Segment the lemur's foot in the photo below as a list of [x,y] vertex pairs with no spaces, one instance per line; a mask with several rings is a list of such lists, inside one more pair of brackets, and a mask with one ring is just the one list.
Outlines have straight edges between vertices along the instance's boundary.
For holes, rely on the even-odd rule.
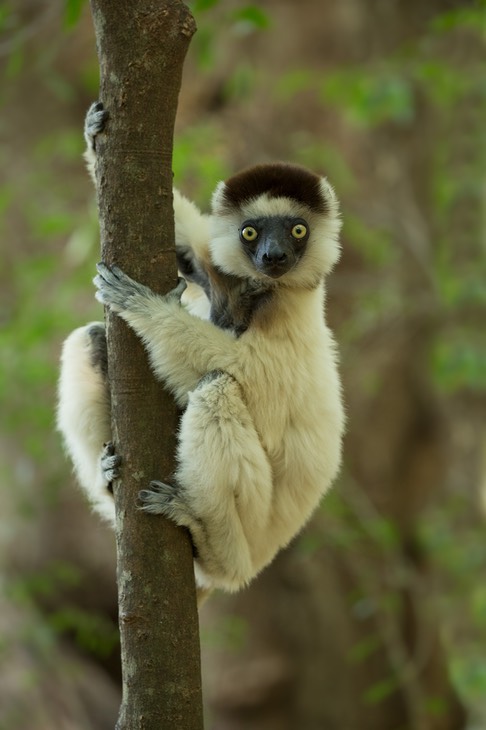
[[163,515],[177,524],[184,527],[188,528],[192,543],[194,557],[198,558],[198,551],[194,543],[191,529],[198,520],[192,513],[184,499],[181,489],[178,485],[173,486],[159,481],[151,481],[148,489],[139,492],[140,509],[150,514],[157,515]]
[[172,520],[177,524],[183,526],[190,527],[195,519],[184,498],[181,489],[178,485],[173,486],[159,481],[151,481],[148,490],[142,490],[139,494],[139,498],[142,510],[148,513],[156,515],[161,514]]
[[177,497],[177,488],[159,481],[152,481],[150,484],[150,489],[139,491],[139,499],[141,503],[141,509],[152,514],[164,514],[167,516],[172,516],[170,513],[173,504]]
[[112,482],[120,477],[121,456],[116,455],[114,445],[111,441],[103,445],[104,447],[101,458],[101,467],[103,478],[107,481],[110,489]]
[[86,115],[84,129],[84,133],[85,139],[89,147],[94,151],[96,147],[96,136],[104,131],[105,125],[108,118],[108,113],[104,108],[102,103],[98,101],[91,104]]

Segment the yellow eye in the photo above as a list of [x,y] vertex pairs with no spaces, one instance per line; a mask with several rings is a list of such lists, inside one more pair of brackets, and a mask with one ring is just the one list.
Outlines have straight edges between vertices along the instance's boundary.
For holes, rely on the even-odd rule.
[[242,237],[247,241],[255,241],[258,236],[258,231],[252,226],[246,226],[242,229],[241,233]]
[[297,239],[301,239],[305,237],[307,234],[307,227],[303,224],[299,223],[295,225],[294,225],[291,231],[292,236]]

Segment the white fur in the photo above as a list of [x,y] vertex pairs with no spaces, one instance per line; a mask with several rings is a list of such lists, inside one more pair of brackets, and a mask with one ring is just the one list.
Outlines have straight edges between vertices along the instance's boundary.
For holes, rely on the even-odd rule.
[[[340,225],[335,196],[326,180],[321,184],[328,203],[328,214],[320,216],[291,200],[262,197],[245,206],[239,215],[221,215],[218,188],[213,199],[214,213],[210,220],[175,192],[176,234],[193,248],[199,258],[239,277],[262,278],[239,248],[238,229],[244,219],[264,215],[293,214],[307,219],[311,232],[306,252],[297,266],[274,283],[271,302],[256,311],[250,326],[240,338],[200,317],[207,317],[208,303],[200,292],[183,307],[174,296],[161,297],[138,285],[130,293],[128,308],[113,301],[111,284],[98,278],[99,297],[121,315],[144,341],[155,373],[173,391],[180,405],[187,406],[180,425],[176,482],[170,500],[153,492],[151,511],[162,512],[191,530],[198,556],[195,562],[196,580],[201,589],[219,587],[233,592],[247,583],[302,529],[335,477],[340,464],[344,418],[334,342],[323,316],[325,300],[324,278],[340,255],[337,238]],[[100,514],[113,520],[113,508],[98,467],[103,442],[110,439],[106,386],[90,365],[86,327],[69,336],[64,346],[59,391],[58,422],[81,483]],[[127,276],[119,284],[117,294],[134,284]]]
[[66,448],[72,459],[78,478],[94,507],[104,519],[114,522],[113,501],[101,472],[100,461],[104,443],[111,441],[109,392],[100,371],[92,366],[90,359],[90,342],[89,331],[91,326],[98,323],[92,323],[74,330],[64,343],[61,359],[61,371],[58,390],[57,426],[63,435]]

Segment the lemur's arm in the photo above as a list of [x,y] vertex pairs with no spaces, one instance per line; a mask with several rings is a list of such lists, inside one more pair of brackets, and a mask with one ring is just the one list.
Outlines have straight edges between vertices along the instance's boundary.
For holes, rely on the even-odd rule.
[[180,301],[186,285],[182,278],[176,289],[164,296],[157,295],[148,288],[134,281],[116,266],[110,268],[102,263],[97,265],[98,275],[95,279],[98,300],[119,314],[142,339],[147,349],[154,373],[164,381],[173,392],[180,405],[186,405],[189,391],[195,388],[200,378],[214,369],[234,370],[236,341],[234,335],[188,313]]

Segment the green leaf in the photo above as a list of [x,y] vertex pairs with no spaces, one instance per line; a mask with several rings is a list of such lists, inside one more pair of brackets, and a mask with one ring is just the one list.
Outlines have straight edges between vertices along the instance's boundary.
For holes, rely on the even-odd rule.
[[269,16],[259,7],[255,5],[249,5],[236,11],[231,15],[231,19],[236,22],[245,24],[249,26],[253,29],[264,30],[269,28],[271,24]]
[[220,0],[194,0],[194,2],[190,3],[190,8],[193,13],[203,12],[208,10],[218,4]]
[[393,676],[373,684],[370,688],[364,692],[363,697],[366,704],[375,705],[382,701],[396,691],[398,685],[397,681]]
[[381,638],[377,635],[373,634],[364,638],[355,644],[349,652],[348,658],[351,663],[360,663],[376,652],[382,644]]
[[296,550],[299,555],[307,557],[314,555],[324,544],[323,536],[319,533],[307,530],[300,537],[296,544]]
[[400,537],[399,532],[396,526],[393,522],[382,517],[378,517],[368,521],[367,526],[372,536],[384,550],[389,550],[396,549],[400,544]]
[[81,13],[85,0],[65,0],[64,17],[64,24],[66,28],[72,28],[78,21],[80,17]]
[[448,710],[448,703],[444,698],[431,696],[425,699],[425,708],[429,716],[436,717],[443,717]]
[[445,12],[435,18],[431,23],[432,29],[439,33],[447,33],[453,31],[458,28],[472,28],[482,34],[486,23],[486,16],[484,0],[480,0],[470,4],[469,7],[462,7]]
[[240,63],[224,86],[224,91],[228,98],[233,99],[242,99],[250,97],[251,94],[256,85],[256,76],[255,69],[252,65],[244,63]]
[[482,656],[456,656],[451,663],[451,671],[454,682],[464,696],[470,700],[474,698],[484,698],[486,695],[486,665]]
[[424,89],[428,97],[437,105],[449,107],[459,101],[470,89],[474,79],[464,75],[461,71],[446,63],[427,59],[426,61],[414,65],[413,72],[415,77]]
[[223,650],[238,653],[243,649],[248,639],[248,627],[246,619],[236,615],[228,615],[219,623],[217,628],[213,629],[203,629],[201,633],[201,640],[204,645]]
[[5,77],[8,79],[15,79],[23,71],[25,56],[24,51],[24,47],[21,42],[16,42],[12,50],[8,56],[5,72]]
[[452,392],[462,389],[485,391],[486,387],[486,346],[481,347],[479,343],[464,341],[452,341],[443,339],[437,341],[432,353],[432,367],[435,378],[439,385],[447,391]]
[[196,56],[198,65],[200,70],[208,71],[213,67],[215,59],[214,32],[210,27],[200,27],[194,39],[193,45],[193,49]]
[[73,632],[75,640],[79,647],[92,654],[99,657],[107,657],[118,643],[118,631],[114,624],[104,615],[91,612],[72,606],[66,606],[52,613],[48,618],[50,626],[58,633]]
[[12,10],[9,3],[5,2],[0,2],[0,31],[6,31],[12,23],[12,19],[13,15]]
[[348,212],[343,229],[343,235],[351,244],[364,258],[366,262],[376,267],[384,266],[393,262],[396,256],[396,247],[393,246],[389,232],[382,228],[366,225],[362,218]]
[[323,103],[335,105],[342,108],[354,122],[370,126],[376,125],[388,121],[392,121],[402,124],[408,124],[414,119],[415,109],[413,91],[408,79],[402,74],[392,69],[370,68],[364,71],[355,69],[340,71],[330,74],[323,83],[321,89]]
[[285,102],[289,101],[300,92],[305,91],[315,83],[315,78],[313,74],[309,69],[301,68],[297,68],[283,74],[277,79],[275,87],[275,93],[279,101]]

